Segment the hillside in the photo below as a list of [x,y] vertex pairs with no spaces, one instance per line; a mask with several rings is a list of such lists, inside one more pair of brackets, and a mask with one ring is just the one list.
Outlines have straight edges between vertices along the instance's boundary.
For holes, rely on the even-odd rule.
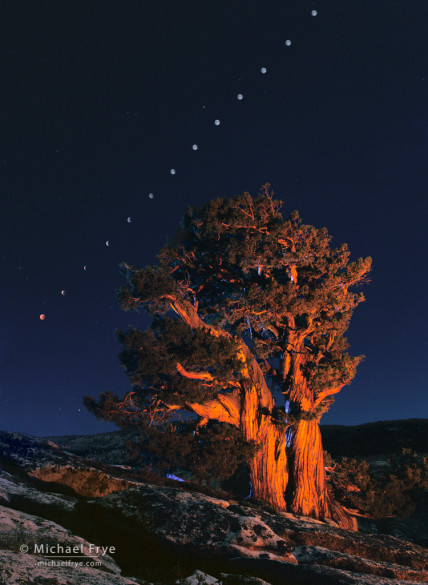
[[352,457],[368,457],[378,455],[384,455],[396,453],[400,453],[403,448],[410,449],[418,453],[428,453],[428,419],[406,419],[408,420],[381,421],[354,426],[320,425],[324,447],[333,457],[341,456]]
[[343,530],[330,521],[326,523],[286,513],[279,514],[266,507],[244,500],[230,500],[225,493],[202,493],[192,486],[122,468],[90,461],[64,452],[52,442],[17,433],[0,432],[0,584],[11,585],[134,585],[166,585],[415,585],[428,580],[427,550],[410,542],[390,536]]
[[[384,421],[363,424],[355,426],[327,425],[320,425],[324,448],[334,457],[344,456],[349,457],[366,457],[396,453],[400,453],[403,448],[409,448],[418,453],[428,453],[428,419],[410,419],[406,420]],[[139,435],[137,431],[115,431],[91,435],[75,435],[46,437],[64,449],[82,457],[115,464],[123,464],[127,462],[129,457],[126,451],[126,443]]]

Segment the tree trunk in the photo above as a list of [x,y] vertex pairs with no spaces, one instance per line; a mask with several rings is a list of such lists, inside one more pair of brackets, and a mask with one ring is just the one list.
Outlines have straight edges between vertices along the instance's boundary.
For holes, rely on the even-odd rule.
[[253,440],[261,447],[249,463],[251,480],[254,498],[263,500],[279,511],[286,511],[285,491],[288,481],[287,459],[285,447],[285,428],[272,421],[272,417],[259,411],[262,406],[271,412],[273,405],[272,397],[267,405],[262,399],[264,394],[263,388],[257,387],[256,381],[249,381],[244,386],[243,400],[241,412],[241,427],[245,440]]
[[339,503],[332,500],[328,492],[325,472],[321,433],[317,419],[309,421],[301,420],[297,427],[290,450],[289,460],[290,472],[290,484],[288,493],[291,501],[290,510],[293,513],[318,519],[330,518],[343,528],[356,531],[358,529],[356,519],[346,512]]
[[263,500],[279,511],[286,511],[286,506],[285,493],[288,481],[287,459],[285,448],[285,432],[283,428],[275,426],[266,416],[262,415],[259,426],[258,432],[254,438],[261,446],[254,457],[249,463],[251,480],[254,498]]
[[[287,493],[287,499],[290,503],[290,511],[300,515],[321,519],[329,516],[329,509],[321,434],[319,428],[319,420],[313,417],[312,421],[301,419],[294,428],[292,442],[288,450],[290,474],[290,482]],[[297,350],[293,352],[287,372],[291,370],[291,381],[289,391],[289,396],[291,403],[291,413],[293,413],[294,407],[298,406],[297,410],[308,414],[312,412],[314,407],[314,397],[308,386],[307,379],[304,373],[308,358],[303,346],[303,340],[290,337],[290,342]]]
[[291,483],[290,487],[291,501],[291,511],[297,514],[322,519],[329,516],[329,507],[325,474],[321,435],[317,420],[301,420],[297,426],[290,449],[290,463]]

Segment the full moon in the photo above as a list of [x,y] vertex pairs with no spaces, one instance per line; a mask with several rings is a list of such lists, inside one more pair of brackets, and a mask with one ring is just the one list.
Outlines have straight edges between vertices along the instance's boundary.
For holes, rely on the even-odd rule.
[[45,315],[43,314],[40,315],[40,320],[45,320]]

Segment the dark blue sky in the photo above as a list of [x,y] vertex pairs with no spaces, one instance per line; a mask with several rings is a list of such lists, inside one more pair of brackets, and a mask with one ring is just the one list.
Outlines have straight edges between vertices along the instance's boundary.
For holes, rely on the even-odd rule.
[[114,427],[97,421],[82,405],[82,397],[109,389],[121,393],[130,387],[116,356],[120,350],[113,330],[148,323],[139,315],[121,312],[114,295],[122,280],[117,268],[120,260],[141,266],[151,263],[168,235],[174,232],[187,206],[248,191],[254,194],[268,181],[284,203],[285,214],[298,208],[305,223],[327,227],[337,244],[348,242],[353,257],[372,255],[374,263],[365,303],[356,309],[348,335],[352,353],[367,355],[353,382],[341,392],[323,423],[356,424],[368,421],[428,416],[426,404],[427,305],[428,69],[428,5],[426,0],[219,1],[56,1],[22,2],[17,0],[0,5],[0,151],[2,319],[0,342],[0,428],[42,435],[100,432]]

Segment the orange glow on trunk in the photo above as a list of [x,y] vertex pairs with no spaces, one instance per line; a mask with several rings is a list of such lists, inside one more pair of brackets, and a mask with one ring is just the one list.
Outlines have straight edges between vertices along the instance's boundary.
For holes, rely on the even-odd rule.
[[326,495],[326,485],[321,435],[317,420],[308,421],[302,420],[298,425],[293,439],[292,454],[293,483],[291,508],[294,513],[317,518],[323,518],[328,516],[328,505]]
[[261,446],[249,464],[251,481],[253,487],[254,497],[265,501],[279,511],[285,511],[287,507],[285,497],[285,492],[288,481],[287,458],[285,447],[285,430],[283,426],[275,424],[270,416],[260,412],[260,407],[267,408],[270,412],[274,405],[272,396],[267,387],[264,377],[254,359],[250,367],[244,367],[244,375],[246,379],[243,384],[243,393],[241,415],[241,426],[245,440],[253,440]]

